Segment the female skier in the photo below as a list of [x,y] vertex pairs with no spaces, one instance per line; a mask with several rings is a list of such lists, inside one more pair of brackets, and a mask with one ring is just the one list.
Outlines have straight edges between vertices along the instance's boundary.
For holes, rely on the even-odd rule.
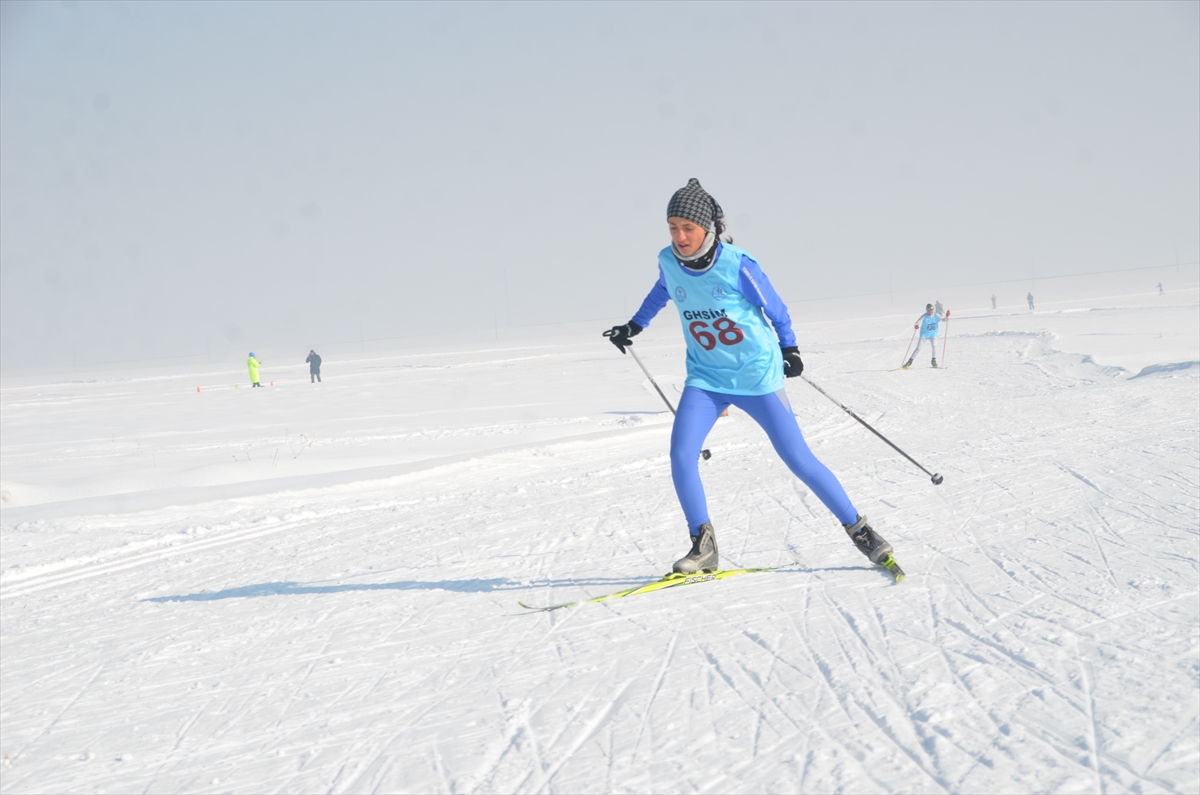
[[[914,325],[914,330],[920,330],[920,335],[916,348],[901,369],[907,369],[911,367],[914,360],[920,352],[923,344],[928,341],[931,354],[931,367],[937,368],[936,349],[936,342],[938,337],[940,323],[943,318],[941,311],[932,304],[927,304],[925,314],[919,317]],[[946,311],[945,317],[949,318],[950,312]]]
[[794,474],[809,487],[841,523],[853,542],[873,563],[886,563],[893,549],[855,509],[838,480],[810,451],[793,415],[784,386],[784,377],[797,377],[804,370],[787,309],[758,264],[747,252],[719,239],[725,228],[722,208],[694,178],[672,196],[666,212],[672,243],[658,254],[659,278],[633,318],[625,325],[612,327],[605,335],[624,353],[632,338],[644,330],[669,300],[674,300],[685,332],[687,377],[674,422],[670,448],[672,479],[688,524],[692,549],[673,565],[673,572],[685,574],[718,570],[718,549],[699,473],[698,459],[705,439],[720,414],[731,404],[745,411],[766,431],[775,449]]

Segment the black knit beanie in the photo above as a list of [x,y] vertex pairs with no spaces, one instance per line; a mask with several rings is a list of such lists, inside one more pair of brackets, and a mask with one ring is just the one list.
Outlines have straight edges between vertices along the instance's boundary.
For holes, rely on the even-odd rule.
[[714,198],[703,189],[696,178],[690,178],[686,186],[674,192],[667,209],[667,217],[679,217],[690,221],[707,230],[713,230],[715,222],[724,218],[723,210]]

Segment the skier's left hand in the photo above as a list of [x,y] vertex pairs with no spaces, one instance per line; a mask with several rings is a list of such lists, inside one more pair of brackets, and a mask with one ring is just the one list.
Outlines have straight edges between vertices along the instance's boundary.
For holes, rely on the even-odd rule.
[[800,376],[804,368],[797,346],[782,348],[783,361],[785,376],[789,378]]

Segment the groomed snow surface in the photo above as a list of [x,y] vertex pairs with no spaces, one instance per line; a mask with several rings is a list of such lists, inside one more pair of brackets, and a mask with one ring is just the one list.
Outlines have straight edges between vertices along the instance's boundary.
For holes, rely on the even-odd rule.
[[[249,390],[241,363],[116,369],[52,377],[5,374],[2,399],[3,472],[0,787],[5,792],[1200,792],[1200,291],[1191,287],[1015,307],[953,311],[944,370],[896,368],[923,302],[867,317],[846,305],[822,322],[793,305],[808,375],[946,480],[940,488],[798,379],[787,387],[807,440],[895,549],[910,578],[900,586],[866,564],[819,502],[787,472],[756,425],[736,409],[714,429],[702,468],[725,567],[796,564],[786,569],[545,614],[518,608],[599,596],[663,574],[688,545],[666,455],[672,419],[635,365],[598,336],[605,323],[388,351],[325,351],[324,384],[310,385],[303,359],[309,345],[264,358],[264,389]],[[636,343],[672,400],[683,382],[683,345],[671,307]]]

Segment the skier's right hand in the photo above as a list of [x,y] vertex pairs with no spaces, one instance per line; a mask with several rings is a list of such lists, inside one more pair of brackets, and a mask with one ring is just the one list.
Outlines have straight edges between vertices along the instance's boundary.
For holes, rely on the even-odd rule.
[[785,377],[790,378],[799,376],[803,373],[804,366],[800,356],[798,346],[781,347]]
[[619,326],[615,326],[603,333],[624,355],[625,347],[632,344],[631,338],[637,335],[643,330],[641,326],[631,320],[626,324]]

